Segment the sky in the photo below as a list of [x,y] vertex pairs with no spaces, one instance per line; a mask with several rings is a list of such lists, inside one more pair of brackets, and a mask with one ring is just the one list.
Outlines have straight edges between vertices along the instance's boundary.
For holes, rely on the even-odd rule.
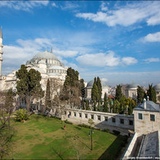
[[126,1],[86,1],[88,0],[80,1],[57,1],[42,0],[38,1],[34,0],[28,1],[1,1],[0,3],[0,24],[3,34],[3,57],[2,74],[6,75],[11,72],[20,68],[21,64],[24,64],[39,52],[48,51],[52,51],[63,64],[68,67],[71,67],[79,72],[81,78],[82,78],[87,82],[97,77],[107,81],[108,85],[128,84],[135,83],[144,86],[151,84],[155,85],[160,83],[160,1],[134,1],[130,0]]

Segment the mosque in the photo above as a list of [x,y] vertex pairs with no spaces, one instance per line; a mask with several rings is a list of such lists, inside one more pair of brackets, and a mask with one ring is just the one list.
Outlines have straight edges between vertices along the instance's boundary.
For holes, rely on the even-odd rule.
[[[31,60],[27,61],[25,65],[26,65],[27,69],[34,69],[40,72],[42,79],[41,81],[42,89],[45,90],[47,81],[47,79],[53,79],[53,78],[60,82],[62,84],[64,83],[66,74],[67,74],[67,67],[64,66],[52,52],[44,51],[46,52],[40,52],[35,55]],[[5,76],[2,76],[2,65],[3,57],[2,59],[3,51],[3,47],[2,43],[3,37],[1,29],[0,32],[0,83],[0,90],[3,91],[7,90],[11,88],[14,90],[15,89],[16,89],[16,70],[9,74]]]

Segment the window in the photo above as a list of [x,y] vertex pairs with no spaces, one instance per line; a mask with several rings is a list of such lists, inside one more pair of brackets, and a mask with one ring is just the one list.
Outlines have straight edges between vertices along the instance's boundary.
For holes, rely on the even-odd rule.
[[88,118],[88,116],[89,115],[85,114],[85,118]]
[[101,121],[101,116],[99,115],[97,116],[99,121]]
[[115,123],[116,121],[116,119],[114,118],[112,118],[112,122]]
[[76,112],[74,112],[74,116],[76,117]]
[[79,117],[81,117],[81,113],[79,113]]
[[151,114],[150,115],[150,121],[155,121],[155,115]]
[[120,119],[120,123],[123,124],[124,124],[124,119]]
[[94,119],[94,115],[91,115],[91,119]]
[[138,113],[138,119],[141,119],[142,121],[143,117],[142,113]]
[[108,121],[108,117],[105,117],[105,121]]
[[133,125],[133,120],[129,120],[129,125]]

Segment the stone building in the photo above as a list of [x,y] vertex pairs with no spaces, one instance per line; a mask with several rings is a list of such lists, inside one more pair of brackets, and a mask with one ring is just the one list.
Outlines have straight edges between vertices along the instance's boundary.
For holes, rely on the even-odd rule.
[[146,100],[144,98],[144,100],[143,104],[140,105],[135,108],[134,108],[133,112],[134,116],[134,126],[135,124],[134,128],[135,132],[139,134],[140,135],[144,134],[148,134],[148,133],[156,131],[160,129],[160,105],[157,104],[152,101]]
[[155,84],[154,88],[156,92],[156,99],[157,103],[159,103],[160,105],[160,83],[156,85]]
[[132,83],[133,84],[123,85],[122,86],[122,93],[128,98],[137,99],[137,92],[138,84]]

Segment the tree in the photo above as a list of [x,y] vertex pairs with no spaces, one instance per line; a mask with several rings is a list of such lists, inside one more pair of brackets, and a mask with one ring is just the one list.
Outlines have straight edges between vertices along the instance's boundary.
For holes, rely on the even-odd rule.
[[105,92],[104,97],[104,102],[103,107],[104,105],[103,110],[104,112],[108,112],[108,107],[107,94]]
[[61,96],[61,100],[66,100],[68,101],[70,105],[76,106],[80,106],[81,102],[80,95],[81,97],[81,83],[79,79],[79,75],[78,71],[75,70],[71,68],[68,68],[66,78],[64,83],[62,92],[60,98]]
[[119,113],[120,107],[120,102],[118,100],[114,100],[113,103],[113,113]]
[[129,98],[128,111],[128,115],[131,115],[133,111],[134,107],[136,107],[136,101],[130,98]]
[[145,92],[143,88],[139,86],[138,85],[137,92],[137,103],[142,103],[145,96]]
[[93,102],[94,106],[94,110],[96,110],[96,106],[98,99],[99,94],[98,96],[99,93],[98,92],[98,88],[96,82],[96,77],[94,80],[93,86],[91,92],[91,98]]
[[121,97],[122,99],[123,94],[122,93],[122,88],[121,90],[122,86],[121,85],[117,85],[115,99],[119,101],[120,101]]
[[5,108],[8,114],[11,114],[13,110],[14,107],[13,102],[14,104],[14,99],[15,93],[11,90],[13,89],[9,89],[6,94],[5,99]]
[[[12,105],[13,104],[9,103],[8,102],[9,106],[7,105],[6,100],[7,102],[8,97],[6,96],[10,95],[10,89],[7,93],[1,92],[0,93],[0,159],[2,159],[6,156],[10,154],[11,148],[11,142],[12,142],[11,140],[14,134],[14,130],[10,124],[11,114],[12,109],[10,107],[12,107]],[[5,107],[5,106],[8,106],[7,110]]]
[[100,104],[102,100],[101,101],[102,92],[102,88],[101,81],[99,77],[95,77],[94,80],[94,81],[91,92],[91,98],[94,105],[94,110],[97,110],[97,107],[96,106],[98,102],[98,106],[100,110]]
[[51,109],[51,99],[50,86],[50,81],[48,78],[47,82],[46,91],[45,101],[45,105],[44,112],[47,107],[47,109]]
[[99,77],[97,77],[96,82],[96,83],[98,90],[98,96],[97,99],[99,103],[101,100],[102,92],[102,88],[101,81]]
[[148,89],[147,92],[147,96],[149,96],[149,100],[150,100],[156,103],[156,92],[152,84],[150,84]]
[[33,69],[31,69],[28,71],[26,66],[25,65],[21,65],[21,68],[16,72],[16,76],[18,80],[17,79],[17,83],[16,90],[17,88],[17,93],[21,98],[25,99],[26,103],[26,107],[28,111],[30,110],[30,106],[33,99],[35,98],[39,98],[43,97],[43,93],[44,94],[41,87],[40,80],[41,82],[41,77],[40,72]]

